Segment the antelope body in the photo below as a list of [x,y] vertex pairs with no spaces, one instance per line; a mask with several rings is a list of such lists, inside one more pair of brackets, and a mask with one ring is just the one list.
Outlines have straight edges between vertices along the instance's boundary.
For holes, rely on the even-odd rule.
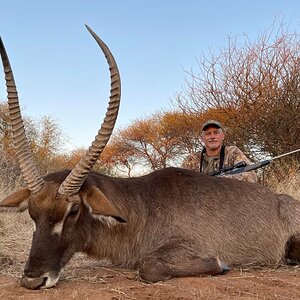
[[117,115],[120,98],[120,76],[114,59],[109,49],[89,27],[88,29],[105,54],[110,67],[112,82],[111,96],[106,117],[91,147],[72,171],[66,170],[41,177],[33,162],[26,138],[15,85],[9,61],[2,40],[0,44],[1,55],[5,71],[13,136],[17,150],[17,156],[27,187],[15,192],[0,202],[0,209],[6,211],[23,211],[27,209],[35,225],[30,253],[24,271],[21,284],[29,289],[46,288],[55,285],[64,266],[76,252],[82,252],[100,259],[109,259],[115,266],[137,269],[141,278],[149,283],[174,277],[223,274],[228,271],[229,267],[249,265],[275,265],[300,261],[300,205],[298,201],[286,195],[278,195],[261,186],[232,179],[212,177],[195,172],[177,168],[169,168],[136,178],[112,178],[92,171],[92,167],[104,148],[112,132]]

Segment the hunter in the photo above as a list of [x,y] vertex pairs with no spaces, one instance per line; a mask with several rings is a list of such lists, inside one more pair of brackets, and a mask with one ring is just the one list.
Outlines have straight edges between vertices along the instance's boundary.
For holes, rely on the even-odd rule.
[[[246,155],[236,146],[225,146],[224,143],[225,134],[221,123],[215,120],[208,120],[201,126],[201,140],[204,147],[202,151],[189,156],[183,161],[182,167],[200,172],[206,174],[210,174],[216,171],[221,170],[225,167],[230,167],[235,165],[240,162],[245,162],[247,165],[252,163]],[[257,182],[257,177],[255,171],[251,171],[230,175],[224,175],[228,178],[233,178],[250,182]]]

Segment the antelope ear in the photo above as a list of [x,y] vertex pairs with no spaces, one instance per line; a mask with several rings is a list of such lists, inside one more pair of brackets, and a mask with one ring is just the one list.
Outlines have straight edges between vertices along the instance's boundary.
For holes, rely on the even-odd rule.
[[114,206],[102,192],[95,186],[90,186],[84,191],[80,191],[81,197],[91,210],[91,212],[94,216],[94,217],[102,219],[102,215],[104,217],[111,217],[115,219],[115,220],[119,222],[126,223],[126,221],[116,209]]
[[28,208],[28,199],[30,196],[30,191],[28,188],[24,188],[20,190],[13,193],[0,202],[0,212],[22,212]]

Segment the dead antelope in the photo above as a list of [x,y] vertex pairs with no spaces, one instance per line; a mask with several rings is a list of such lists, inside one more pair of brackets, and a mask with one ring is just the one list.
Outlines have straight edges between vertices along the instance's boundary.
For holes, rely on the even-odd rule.
[[76,252],[83,252],[96,258],[110,260],[115,266],[136,269],[143,281],[154,282],[175,277],[222,274],[228,271],[230,266],[257,265],[276,265],[291,261],[296,263],[300,262],[300,205],[298,201],[286,195],[278,195],[261,186],[231,179],[211,177],[199,173],[177,168],[168,168],[145,176],[134,178],[114,178],[93,172],[92,168],[108,141],[116,120],[120,99],[120,77],[116,63],[109,49],[91,29],[87,27],[104,53],[109,65],[111,77],[111,95],[105,119],[93,143],[81,160],[72,171],[65,170],[42,177],[34,164],[25,133],[13,74],[2,40],[0,50],[5,73],[11,122],[14,142],[17,152],[17,158],[27,187],[10,195],[0,203],[1,211],[14,211],[21,212],[27,209],[35,225],[30,253],[21,282],[24,287],[31,289],[48,288],[56,284],[62,269]]

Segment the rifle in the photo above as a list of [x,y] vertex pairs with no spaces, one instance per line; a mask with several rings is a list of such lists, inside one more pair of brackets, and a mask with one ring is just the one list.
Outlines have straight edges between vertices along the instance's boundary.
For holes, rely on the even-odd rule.
[[269,165],[273,160],[292,154],[300,151],[300,149],[298,149],[277,156],[270,159],[259,162],[253,164],[247,165],[245,161],[238,162],[238,163],[234,165],[229,167],[225,167],[220,170],[208,173],[208,175],[213,176],[223,176],[237,174],[252,171],[265,166]]

